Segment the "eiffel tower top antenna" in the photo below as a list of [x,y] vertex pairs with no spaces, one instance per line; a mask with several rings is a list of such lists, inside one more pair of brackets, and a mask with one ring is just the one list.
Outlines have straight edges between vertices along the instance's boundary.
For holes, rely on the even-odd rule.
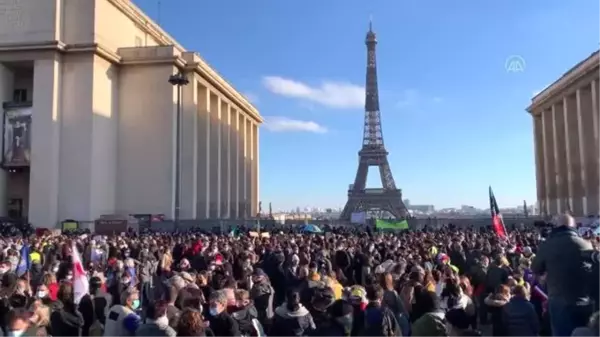
[[373,15],[371,14],[369,18],[369,31],[372,32],[372,27]]
[[161,20],[161,0],[157,0],[157,24],[161,25],[160,24]]

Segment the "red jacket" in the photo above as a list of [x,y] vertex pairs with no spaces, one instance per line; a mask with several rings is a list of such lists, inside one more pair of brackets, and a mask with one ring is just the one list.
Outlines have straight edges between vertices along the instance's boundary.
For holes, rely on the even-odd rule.
[[59,285],[56,283],[52,283],[47,286],[48,290],[48,296],[54,301],[58,300],[57,299],[57,294],[59,289]]

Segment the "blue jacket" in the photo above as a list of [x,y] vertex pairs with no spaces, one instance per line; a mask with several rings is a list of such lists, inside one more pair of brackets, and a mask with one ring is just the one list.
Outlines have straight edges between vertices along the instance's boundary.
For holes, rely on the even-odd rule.
[[533,305],[524,298],[515,296],[502,308],[503,312],[503,320],[506,336],[537,336],[539,332],[540,328],[539,320]]

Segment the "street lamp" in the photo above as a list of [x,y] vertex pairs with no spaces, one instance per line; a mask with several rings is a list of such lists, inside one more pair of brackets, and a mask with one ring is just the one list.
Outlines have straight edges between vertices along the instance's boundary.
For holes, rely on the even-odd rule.
[[179,72],[170,76],[168,82],[174,86],[177,86],[177,99],[176,122],[176,140],[175,149],[176,153],[175,166],[175,209],[174,216],[175,230],[179,229],[181,201],[180,199],[181,177],[181,139],[182,135],[181,131],[182,117],[181,96],[182,98],[182,87],[190,83],[185,74],[180,71]]

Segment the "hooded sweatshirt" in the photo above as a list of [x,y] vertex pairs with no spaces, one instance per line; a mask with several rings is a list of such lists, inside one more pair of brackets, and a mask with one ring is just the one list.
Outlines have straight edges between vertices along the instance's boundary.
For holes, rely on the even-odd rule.
[[310,313],[301,303],[297,310],[291,311],[288,309],[286,303],[285,303],[276,308],[273,326],[269,335],[278,336],[301,336],[305,335],[310,331],[316,329],[314,322]]

